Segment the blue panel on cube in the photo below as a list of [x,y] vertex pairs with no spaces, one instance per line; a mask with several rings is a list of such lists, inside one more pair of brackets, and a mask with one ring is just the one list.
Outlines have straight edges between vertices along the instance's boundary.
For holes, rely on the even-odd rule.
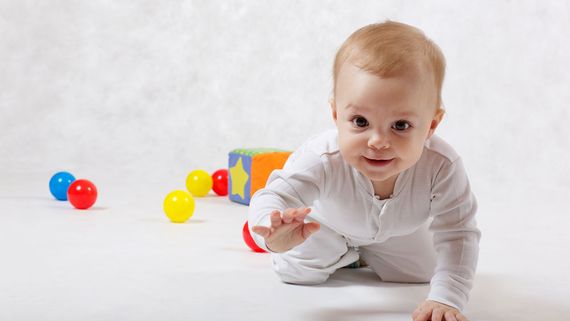
[[[252,158],[251,156],[235,153],[229,153],[229,164],[228,191],[229,191],[228,195],[230,200],[239,203],[246,205],[249,205],[251,196],[250,197],[251,185],[251,172]],[[231,170],[238,162],[241,158],[243,168],[249,176],[244,188],[244,195],[243,199],[239,194],[234,194],[232,180]]]

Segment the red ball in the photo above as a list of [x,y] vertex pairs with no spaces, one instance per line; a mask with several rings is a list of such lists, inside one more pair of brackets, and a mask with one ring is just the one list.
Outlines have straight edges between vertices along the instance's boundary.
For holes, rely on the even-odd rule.
[[87,209],[91,207],[95,202],[97,198],[97,191],[96,187],[93,183],[88,180],[84,179],[78,179],[73,182],[69,187],[67,192],[67,196],[69,201],[75,208],[80,209]]
[[267,252],[261,248],[256,244],[251,235],[249,231],[248,224],[247,220],[242,231],[243,238],[248,247],[255,252],[256,252],[262,253]]
[[224,169],[219,169],[212,174],[213,183],[213,187],[212,188],[216,194],[220,196],[224,196],[228,195],[228,170]]

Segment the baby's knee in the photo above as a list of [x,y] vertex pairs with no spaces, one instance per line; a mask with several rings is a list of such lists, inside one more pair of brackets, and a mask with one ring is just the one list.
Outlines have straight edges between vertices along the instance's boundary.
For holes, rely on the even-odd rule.
[[282,273],[277,272],[277,276],[278,275],[282,282],[291,284],[302,285],[316,285],[321,284],[327,281],[329,275],[317,274],[310,275],[304,274],[305,275]]
[[296,252],[272,255],[273,263],[273,267],[276,273],[282,281],[286,283],[308,285],[314,285],[323,283],[328,280],[329,276],[338,269],[357,260],[358,256],[357,252],[353,250],[349,250],[344,253],[339,253],[338,257],[333,255],[329,255],[324,257],[320,257],[316,255],[307,256],[300,252]]
[[315,266],[309,266],[302,261],[274,260],[274,270],[278,277],[285,283],[303,285],[315,285],[323,283],[327,280],[332,272],[330,269],[322,268]]
[[274,266],[275,272],[281,280],[286,283],[302,285],[315,285],[323,283],[328,279],[330,275],[327,271],[313,268],[308,268],[301,265],[297,265],[293,266],[289,264],[286,267],[282,266]]

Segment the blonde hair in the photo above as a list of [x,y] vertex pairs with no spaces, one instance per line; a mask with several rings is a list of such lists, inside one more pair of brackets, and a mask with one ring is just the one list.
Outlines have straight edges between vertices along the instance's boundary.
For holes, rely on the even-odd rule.
[[368,25],[354,32],[342,45],[336,55],[333,70],[333,94],[336,93],[336,83],[340,69],[345,62],[349,62],[362,69],[383,78],[396,76],[410,70],[419,70],[423,68],[432,74],[436,90],[436,107],[443,110],[441,92],[445,71],[445,59],[440,48],[419,29],[406,24],[387,20],[386,22]]

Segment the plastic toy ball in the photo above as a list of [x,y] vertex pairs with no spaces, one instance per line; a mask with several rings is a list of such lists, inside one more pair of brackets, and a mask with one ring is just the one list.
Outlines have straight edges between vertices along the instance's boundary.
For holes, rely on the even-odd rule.
[[192,196],[188,193],[180,190],[176,190],[168,194],[164,200],[163,204],[163,208],[166,215],[173,223],[183,223],[187,221],[193,214],[195,206],[195,202]]
[[91,207],[95,202],[98,194],[96,186],[90,181],[85,179],[78,179],[73,182],[69,187],[67,193],[67,197],[69,201],[75,208],[80,209],[87,209]]
[[198,197],[202,197],[208,194],[208,192],[212,189],[213,183],[212,177],[205,171],[201,170],[196,170],[189,173],[186,180],[186,186],[188,190],[193,196]]
[[61,171],[63,172],[58,172],[52,176],[49,182],[49,186],[51,194],[58,200],[65,201],[67,200],[67,191],[71,183],[75,181],[75,177],[69,172]]
[[226,169],[219,169],[212,174],[213,183],[213,187],[212,188],[215,193],[220,196],[224,196],[228,195],[228,170]]
[[251,235],[249,231],[248,224],[247,220],[245,224],[243,227],[242,233],[243,237],[244,240],[247,245],[252,251],[260,253],[265,253],[266,251],[261,248],[256,244]]

